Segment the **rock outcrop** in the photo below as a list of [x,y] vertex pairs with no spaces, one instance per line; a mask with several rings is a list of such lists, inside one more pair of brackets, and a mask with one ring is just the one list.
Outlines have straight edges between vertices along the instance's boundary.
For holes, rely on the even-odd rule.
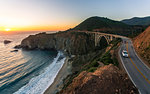
[[112,64],[98,68],[94,73],[84,71],[79,74],[68,87],[60,92],[60,94],[138,94],[138,91],[134,86],[130,80],[125,73],[121,71],[116,67],[113,65]]
[[21,45],[17,47],[21,47],[27,49],[36,49],[36,48],[40,49],[61,50],[67,52],[69,54],[75,55],[78,54],[85,54],[92,50],[95,50],[96,46],[95,48],[94,36],[90,34],[87,34],[83,32],[79,32],[65,31],[67,32],[62,32],[51,34],[42,33],[34,35],[31,35],[23,40],[21,43]]
[[4,44],[8,44],[12,42],[13,41],[8,40],[4,40]]
[[143,57],[150,63],[150,25],[144,32],[137,36],[134,40],[134,44],[137,50],[141,55]]

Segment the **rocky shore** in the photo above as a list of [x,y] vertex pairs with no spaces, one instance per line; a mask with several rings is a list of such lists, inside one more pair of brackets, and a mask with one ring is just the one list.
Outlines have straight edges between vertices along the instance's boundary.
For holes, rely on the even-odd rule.
[[12,42],[13,41],[8,40],[4,40],[4,44],[8,44]]

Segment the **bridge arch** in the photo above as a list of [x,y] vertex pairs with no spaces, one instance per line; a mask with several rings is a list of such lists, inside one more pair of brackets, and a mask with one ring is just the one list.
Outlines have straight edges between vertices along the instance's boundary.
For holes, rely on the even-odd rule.
[[113,36],[109,35],[99,34],[95,34],[95,46],[98,46],[98,44],[103,36],[106,40],[108,45],[109,44],[111,44],[109,43],[113,40]]

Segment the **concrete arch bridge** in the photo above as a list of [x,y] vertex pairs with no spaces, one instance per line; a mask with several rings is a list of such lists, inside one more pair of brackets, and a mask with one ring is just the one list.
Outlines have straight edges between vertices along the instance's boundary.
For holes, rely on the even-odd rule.
[[115,38],[122,38],[123,36],[116,35],[112,34],[103,33],[97,32],[83,31],[79,31],[77,32],[82,32],[90,34],[94,34],[95,40],[95,46],[98,46],[98,44],[103,36],[106,40],[109,45],[111,41]]

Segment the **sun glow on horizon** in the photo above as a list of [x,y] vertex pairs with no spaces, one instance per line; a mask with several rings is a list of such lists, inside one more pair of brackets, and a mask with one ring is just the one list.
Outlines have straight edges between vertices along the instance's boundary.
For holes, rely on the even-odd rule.
[[12,29],[6,28],[8,29],[5,29],[6,32],[8,32]]
[[69,24],[63,24],[59,25],[39,25],[25,26],[9,26],[11,25],[7,26],[1,26],[0,29],[0,33],[7,33],[22,32],[27,32],[30,31],[28,32],[33,31],[61,31],[69,29],[69,28],[73,28],[76,24],[75,25],[73,24],[67,25]]

